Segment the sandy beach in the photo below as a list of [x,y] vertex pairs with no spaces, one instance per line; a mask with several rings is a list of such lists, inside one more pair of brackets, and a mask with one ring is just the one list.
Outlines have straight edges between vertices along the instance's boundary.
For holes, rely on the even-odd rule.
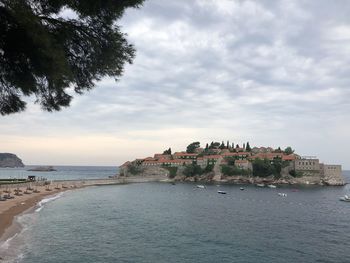
[[[77,188],[61,188],[61,185],[59,185],[60,189],[56,189],[52,186],[50,187],[51,191],[46,191],[46,186],[40,186],[36,188],[41,192],[37,193],[32,192],[32,190],[30,194],[24,194],[26,186],[19,187],[22,191],[20,196],[14,195],[14,187],[10,188],[11,192],[11,196],[14,196],[15,198],[0,202],[0,240],[7,238],[3,236],[6,230],[6,229],[10,227],[12,223],[14,218],[18,215],[35,206],[39,202],[47,196],[53,195],[66,190],[75,189]],[[4,191],[4,188],[0,189]],[[2,197],[3,195],[6,193],[2,193]]]

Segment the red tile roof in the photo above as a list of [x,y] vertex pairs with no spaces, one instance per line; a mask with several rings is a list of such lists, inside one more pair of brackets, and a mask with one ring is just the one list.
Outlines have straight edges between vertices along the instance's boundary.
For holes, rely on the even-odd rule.
[[152,157],[148,157],[143,160],[145,161],[155,161],[156,159]]
[[199,154],[193,153],[180,152],[176,152],[175,151],[174,156],[196,156]]
[[291,154],[289,155],[284,155],[282,156],[282,160],[288,161],[292,161],[296,159],[297,159],[295,154]]
[[249,159],[258,159],[256,158],[263,159],[267,159],[271,160],[275,158],[276,157],[282,158],[283,157],[283,153],[259,153],[255,155],[249,157]]
[[224,157],[220,155],[206,155],[202,157],[205,159],[218,159]]

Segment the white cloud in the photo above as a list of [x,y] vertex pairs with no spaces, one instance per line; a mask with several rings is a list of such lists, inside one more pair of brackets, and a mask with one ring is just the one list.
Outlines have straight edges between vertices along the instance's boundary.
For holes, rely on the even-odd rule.
[[[26,113],[5,117],[0,120],[0,134],[6,144],[2,144],[4,151],[23,151],[28,162],[37,162],[46,148],[34,147],[36,141],[40,145],[46,137],[48,143],[66,142],[61,145],[76,145],[69,159],[56,155],[45,158],[56,162],[95,163],[116,164],[133,157],[140,157],[170,146],[179,150],[194,140],[207,141],[227,139],[237,142],[250,140],[253,144],[279,146],[293,145],[301,154],[319,155],[325,161],[339,159],[349,169],[350,161],[343,159],[343,154],[350,145],[350,141],[347,136],[350,106],[348,102],[350,80],[349,59],[350,19],[348,15],[350,7],[342,2],[333,4],[328,1],[307,2],[299,0],[287,1],[278,0],[176,1],[148,0],[141,9],[130,9],[121,21],[123,30],[128,33],[128,38],[136,47],[137,55],[133,65],[127,66],[123,77],[117,83],[109,78],[97,83],[97,88],[85,95],[76,97],[71,107],[58,113],[44,113],[36,106],[31,106]],[[16,143],[15,138],[30,138],[31,146]],[[84,145],[94,141],[91,147],[96,155],[91,155]],[[103,146],[111,145],[109,152],[110,158],[103,154]],[[328,151],[324,151],[323,140],[327,140]],[[73,140],[80,135],[82,140]],[[62,152],[64,147],[56,150]]]

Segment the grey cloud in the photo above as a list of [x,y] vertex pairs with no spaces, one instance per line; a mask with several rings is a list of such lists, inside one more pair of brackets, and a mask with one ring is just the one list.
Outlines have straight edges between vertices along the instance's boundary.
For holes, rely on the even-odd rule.
[[[349,14],[350,5],[345,0],[334,3],[327,1],[282,1],[278,0],[248,1],[184,1],[148,0],[142,8],[127,11],[121,22],[123,30],[128,33],[128,38],[137,48],[137,56],[133,65],[127,66],[124,76],[117,82],[107,78],[97,83],[97,88],[85,95],[76,97],[71,108],[52,114],[42,112],[34,106],[24,114],[3,118],[0,123],[2,134],[23,133],[23,127],[33,127],[31,133],[46,136],[57,132],[70,133],[107,133],[116,136],[127,136],[130,132],[171,128],[187,128],[195,130],[204,138],[210,138],[238,134],[265,143],[271,143],[297,139],[296,146],[305,151],[306,138],[294,135],[302,130],[306,134],[317,134],[321,138],[333,132],[332,127],[348,129],[344,121],[349,121],[346,114],[350,109],[348,100],[350,80],[349,62],[349,40],[332,38],[333,31],[339,26],[350,27]],[[344,137],[344,147],[349,146],[349,139]],[[215,134],[208,133],[215,129]]]

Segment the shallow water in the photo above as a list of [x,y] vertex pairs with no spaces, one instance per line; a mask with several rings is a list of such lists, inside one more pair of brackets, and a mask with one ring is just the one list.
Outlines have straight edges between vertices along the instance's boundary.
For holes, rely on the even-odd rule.
[[[206,189],[199,189],[193,184],[144,183],[124,185],[93,187],[67,192],[57,199],[43,204],[42,208],[33,213],[22,216],[19,220],[26,230],[9,242],[9,249],[21,257],[15,261],[28,263],[71,262],[232,262],[349,262],[350,252],[348,245],[350,241],[350,204],[338,201],[339,196],[350,192],[350,187],[301,187],[297,193],[288,187],[274,189],[245,186],[245,191],[240,191],[238,186],[224,186],[208,185]],[[218,189],[226,191],[226,195],[217,194]],[[287,197],[278,196],[279,192],[287,193]]]

